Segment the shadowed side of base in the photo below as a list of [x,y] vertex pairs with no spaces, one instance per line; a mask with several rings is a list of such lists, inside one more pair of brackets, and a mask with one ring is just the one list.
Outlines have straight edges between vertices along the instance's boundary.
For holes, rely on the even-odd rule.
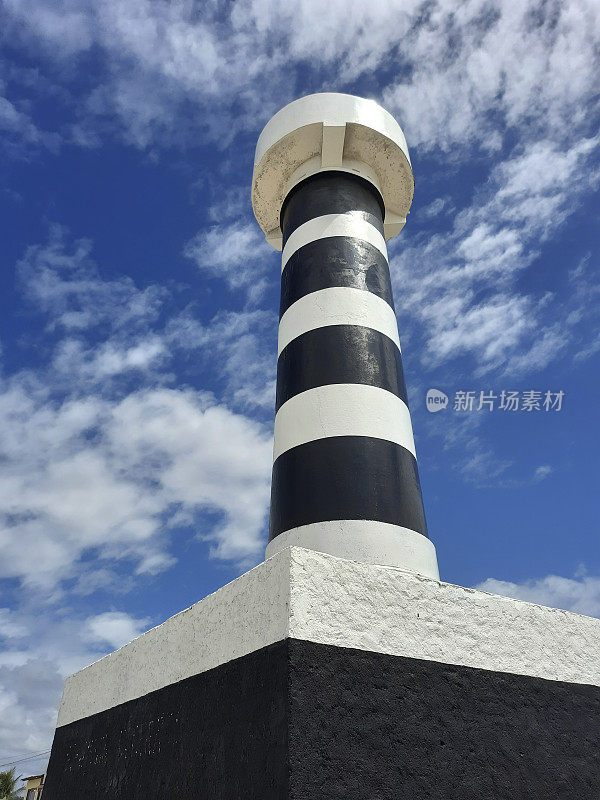
[[164,800],[165,796],[193,800],[315,800],[405,800],[444,798],[511,800],[588,800],[600,796],[600,688],[290,639],[57,730],[44,799],[63,800],[85,793],[86,800]]
[[69,800],[84,797],[88,800],[147,800],[217,798],[261,798],[279,800],[289,796],[288,742],[288,646],[284,641],[130,701],[57,728],[53,745],[43,800]]

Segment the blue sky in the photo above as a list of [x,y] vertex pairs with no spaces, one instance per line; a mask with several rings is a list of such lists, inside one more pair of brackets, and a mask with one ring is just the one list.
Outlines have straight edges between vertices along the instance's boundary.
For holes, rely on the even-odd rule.
[[[261,560],[266,542],[274,394],[279,262],[253,220],[249,199],[254,145],[262,126],[278,108],[302,94],[333,89],[375,98],[396,116],[406,133],[416,179],[415,199],[406,228],[390,245],[391,268],[427,516],[443,579],[600,616],[600,558],[598,552],[598,411],[600,351],[598,57],[600,10],[595,0],[560,2],[405,2],[240,0],[236,3],[132,0],[5,0],[0,15],[0,257],[0,763],[49,749],[63,677],[208,594]],[[454,411],[455,393],[564,391],[561,411],[488,410]],[[428,388],[439,388],[450,397],[448,408],[431,415],[424,404]],[[44,757],[16,765],[26,774],[44,767]]]

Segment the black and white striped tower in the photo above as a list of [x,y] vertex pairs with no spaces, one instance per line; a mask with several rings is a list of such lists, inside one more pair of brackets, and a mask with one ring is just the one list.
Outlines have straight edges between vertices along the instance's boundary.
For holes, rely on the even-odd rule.
[[270,541],[265,562],[111,654],[69,677],[65,684],[44,791],[44,800],[79,797],[84,786],[87,800],[163,800],[164,796],[198,800],[339,800],[410,798],[593,800],[600,797],[600,621],[440,582],[434,548],[427,536],[384,241],[401,230],[412,199],[413,179],[404,136],[393,118],[373,102],[340,94],[319,94],[292,103],[273,117],[258,140],[252,206],[269,240],[283,251],[282,286]]
[[283,250],[270,530],[267,558],[292,545],[364,562],[397,566],[432,577],[439,577],[435,548],[428,538],[391,287],[386,241],[401,231],[413,198],[414,182],[405,138],[396,120],[375,102],[344,94],[326,93],[303,97],[280,110],[263,129],[256,148],[252,195],[254,213],[269,242]]

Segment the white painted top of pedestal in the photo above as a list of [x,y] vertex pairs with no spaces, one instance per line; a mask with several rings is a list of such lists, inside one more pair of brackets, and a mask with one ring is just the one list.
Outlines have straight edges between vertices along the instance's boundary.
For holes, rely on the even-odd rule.
[[144,695],[287,638],[406,657],[567,682],[600,686],[600,620],[456,586],[394,568],[356,562],[295,547],[281,552],[203,600],[67,679],[57,725],[61,726]]

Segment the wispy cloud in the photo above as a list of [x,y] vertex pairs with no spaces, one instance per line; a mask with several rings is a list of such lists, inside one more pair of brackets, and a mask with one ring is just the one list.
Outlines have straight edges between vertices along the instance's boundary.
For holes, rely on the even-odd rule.
[[0,150],[4,157],[15,157],[20,158],[25,157],[28,153],[37,149],[57,151],[61,138],[58,133],[44,131],[37,126],[28,111],[19,109],[16,104],[2,93],[7,91],[0,77]]
[[150,621],[148,618],[137,619],[124,612],[110,611],[89,617],[86,621],[84,637],[91,642],[101,643],[109,646],[113,649],[117,649],[141,634],[147,629]]
[[68,231],[59,225],[51,225],[47,242],[29,247],[17,265],[17,277],[24,295],[38,310],[48,315],[47,323],[50,328],[61,327],[65,333],[103,328],[115,332],[125,329],[129,335],[137,327],[145,328],[156,319],[167,291],[156,285],[140,291],[131,278],[124,276],[110,280],[103,280],[92,257],[92,242],[86,239],[79,239],[73,242],[68,241]]
[[536,262],[542,245],[596,187],[600,178],[595,153],[599,139],[584,139],[564,151],[548,141],[531,143],[506,162],[501,162],[491,170],[488,184],[477,193],[472,203],[457,213],[448,232],[433,235],[407,230],[405,240],[393,243],[392,273],[400,308],[417,326],[424,338],[423,357],[426,366],[433,368],[459,356],[471,356],[476,377],[496,370],[513,375],[541,369],[561,354],[575,336],[574,327],[581,319],[582,294],[574,289],[567,304],[563,295],[559,303],[551,291],[525,292],[518,282],[521,274]]
[[[45,608],[25,602],[17,614],[12,614],[13,620],[0,615],[0,751],[5,761],[49,750],[56,721],[56,716],[64,679],[68,675],[94,661],[142,632],[151,622],[147,619],[139,619],[121,611],[109,611],[81,618],[75,610],[68,615],[49,614]],[[17,766],[28,771],[45,770],[48,759],[48,753]]]
[[277,317],[274,310],[251,309],[239,312],[220,311],[205,325],[187,310],[170,320],[164,333],[171,347],[180,348],[198,363],[202,364],[209,360],[228,403],[241,410],[262,409],[272,412],[275,400],[275,380],[276,366],[273,354],[276,350]]
[[[224,315],[205,328],[189,314],[158,323],[165,290],[156,286],[139,291],[130,279],[103,280],[92,259],[90,242],[66,243],[64,231],[53,230],[48,245],[29,248],[18,266],[22,288],[32,304],[45,314],[49,362],[0,378],[0,452],[5,476],[0,493],[0,577],[15,578],[49,593],[79,572],[81,559],[93,550],[104,567],[125,559],[140,573],[154,573],[170,566],[168,528],[184,519],[211,545],[214,556],[243,563],[260,555],[267,506],[271,443],[269,429],[230,408],[209,392],[168,386],[170,360],[174,352],[223,353],[223,340],[240,344],[246,357],[252,354],[253,327],[264,322],[264,312]],[[223,357],[221,369],[227,377],[225,392],[239,406],[247,404],[252,384],[270,400],[273,386],[264,384],[266,369],[257,356],[247,364],[234,345]],[[114,380],[133,371],[137,374],[135,383]]]
[[551,575],[518,583],[490,578],[477,585],[476,588],[496,594],[545,605],[595,617],[600,617],[600,577],[587,575],[584,573],[568,578],[555,575]]
[[249,302],[253,304],[260,300],[268,283],[272,283],[279,278],[277,270],[278,259],[272,247],[267,244],[264,236],[255,221],[242,222],[234,221],[228,223],[213,225],[206,231],[202,231],[185,244],[184,255],[193,260],[200,270],[213,277],[223,279],[231,290],[242,289],[246,292]]
[[[368,5],[360,0],[331,2],[325,7],[316,0],[303,0],[288,7],[275,0],[241,0],[225,9],[218,3],[205,3],[200,7],[184,2],[159,4],[146,0],[106,0],[88,3],[60,0],[50,8],[40,0],[5,2],[5,34],[62,65],[94,47],[101,48],[109,67],[88,94],[86,124],[94,125],[93,119],[118,120],[127,139],[143,148],[160,138],[195,137],[200,133],[225,142],[246,126],[254,126],[292,97],[295,79],[310,63],[319,77],[313,89],[331,85],[332,76],[342,87],[373,76],[379,66],[385,66],[386,82],[373,89],[401,118],[412,146],[441,147],[460,160],[462,148],[474,146],[493,152],[501,148],[505,132],[525,126],[535,138],[563,138],[570,132],[586,130],[590,123],[590,109],[595,108],[599,19],[597,4],[588,0],[573,0],[540,8],[536,2],[488,4],[485,0],[468,0],[458,9],[439,3],[425,7],[415,0],[399,6],[390,0]],[[192,122],[185,113],[185,102],[212,108]],[[176,115],[180,124],[170,124]]]

